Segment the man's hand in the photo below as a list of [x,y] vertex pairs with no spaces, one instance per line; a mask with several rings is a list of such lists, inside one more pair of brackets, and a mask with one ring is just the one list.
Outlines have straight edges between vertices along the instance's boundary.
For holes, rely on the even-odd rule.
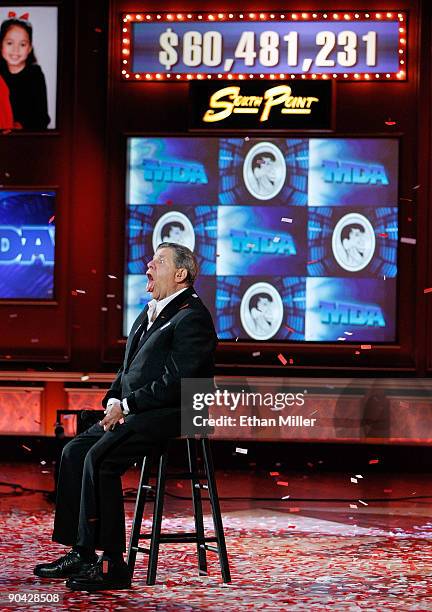
[[100,421],[100,425],[104,427],[104,431],[113,430],[116,424],[119,423],[121,424],[124,423],[124,416],[121,408],[121,404],[119,403],[112,406],[102,421]]

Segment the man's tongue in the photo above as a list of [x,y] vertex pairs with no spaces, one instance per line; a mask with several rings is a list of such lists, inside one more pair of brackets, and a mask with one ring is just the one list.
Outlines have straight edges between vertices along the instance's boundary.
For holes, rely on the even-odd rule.
[[146,289],[147,292],[152,292],[154,287],[154,280],[149,278],[147,282]]

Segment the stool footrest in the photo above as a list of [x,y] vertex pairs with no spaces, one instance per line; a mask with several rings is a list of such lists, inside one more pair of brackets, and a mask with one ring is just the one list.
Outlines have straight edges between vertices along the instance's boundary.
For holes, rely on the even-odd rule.
[[140,553],[150,554],[150,549],[138,546],[134,547],[132,547],[132,551],[133,550]]
[[[208,550],[219,554],[219,548],[215,546],[210,546],[206,544],[200,544],[200,548],[205,548],[203,549]],[[218,539],[214,538],[210,541],[218,541],[216,540]]]
[[[159,538],[159,543],[172,543],[191,542],[196,543],[198,540],[196,532],[175,532],[173,533],[161,534]],[[138,539],[144,539],[148,540],[152,538],[152,534],[140,534]],[[205,542],[216,542],[218,538],[214,537],[204,537],[203,540]]]

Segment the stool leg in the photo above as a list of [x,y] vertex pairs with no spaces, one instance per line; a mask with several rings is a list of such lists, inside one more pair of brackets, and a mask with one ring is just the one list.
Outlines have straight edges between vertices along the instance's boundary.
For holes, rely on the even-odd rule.
[[192,474],[191,483],[195,526],[197,537],[197,549],[199,572],[200,575],[207,575],[207,564],[205,544],[205,539],[201,493],[198,475],[197,454],[195,439],[187,438],[187,444],[189,469]]
[[168,453],[164,452],[160,457],[159,464],[156,488],[156,495],[154,505],[154,510],[152,530],[150,544],[149,560],[147,574],[147,585],[154,585],[156,580],[156,576],[159,550],[164,499]]
[[139,544],[139,539],[146,500],[147,496],[151,465],[150,457],[145,456],[143,462],[140,480],[135,507],[133,523],[129,543],[127,562],[130,571],[131,579],[133,576],[137,553],[137,548]]
[[209,489],[209,495],[211,506],[216,539],[218,544],[219,559],[223,581],[225,583],[231,582],[230,572],[223,527],[216,482],[212,457],[208,438],[202,438],[202,448],[205,466]]

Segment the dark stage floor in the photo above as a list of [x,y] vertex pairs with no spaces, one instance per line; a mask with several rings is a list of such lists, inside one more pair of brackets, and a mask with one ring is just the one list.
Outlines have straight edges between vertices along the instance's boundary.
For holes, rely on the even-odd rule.
[[[210,568],[209,577],[198,577],[194,544],[162,545],[157,584],[153,588],[145,585],[146,559],[139,557],[133,587],[130,591],[92,594],[68,592],[62,581],[47,582],[32,575],[34,563],[54,559],[64,552],[65,548],[50,542],[54,506],[40,493],[12,495],[12,488],[2,486],[0,490],[1,532],[0,594],[4,602],[6,594],[15,592],[54,593],[63,596],[63,605],[45,607],[35,606],[31,609],[106,610],[220,610],[226,612],[241,610],[432,610],[432,483],[426,474],[374,474],[369,465],[364,474],[307,472],[302,473],[252,472],[218,472],[218,481],[233,582],[223,586],[215,554],[209,552]],[[0,468],[0,481],[20,484],[24,487],[51,490],[52,486],[51,466],[39,464],[2,464]],[[190,503],[180,498],[189,494],[185,483],[169,481],[163,528],[170,530],[192,530],[192,513]],[[124,479],[125,488],[137,486],[138,470],[134,468]],[[128,529],[131,524],[133,509],[132,496],[126,504]],[[244,496],[248,500],[224,499]],[[145,528],[151,524],[146,518]]]

